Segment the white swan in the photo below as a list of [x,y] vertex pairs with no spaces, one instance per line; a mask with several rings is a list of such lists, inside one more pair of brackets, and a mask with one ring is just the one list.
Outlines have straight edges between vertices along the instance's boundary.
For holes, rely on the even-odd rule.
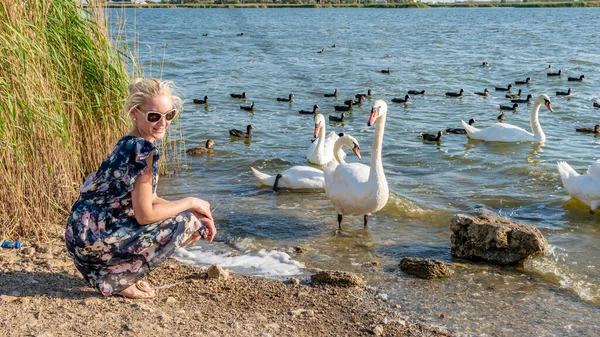
[[367,227],[368,214],[379,210],[386,205],[389,195],[389,191],[382,164],[381,152],[387,111],[387,103],[382,100],[376,100],[373,104],[367,126],[377,123],[373,141],[370,167],[359,163],[346,164],[340,163],[334,171],[331,183],[327,185],[328,196],[335,208],[338,215],[338,223],[340,230],[343,215],[364,215],[364,226]]
[[309,166],[294,166],[274,176],[263,173],[252,167],[250,167],[254,176],[262,185],[273,186],[273,190],[277,190],[278,188],[301,189],[323,189],[325,186],[323,171]]
[[[318,138],[316,141],[312,143],[307,152],[307,158],[310,163],[320,165],[324,165],[333,159],[333,146],[335,142],[339,137],[335,132],[330,132],[330,134],[325,137],[326,129],[325,119],[322,114],[316,114],[314,118],[315,127],[313,136]],[[342,150],[342,156],[345,156]]]
[[469,138],[488,141],[509,142],[531,141],[532,142],[544,142],[546,138],[538,119],[539,108],[543,105],[545,105],[551,113],[552,111],[551,103],[548,96],[542,93],[535,101],[530,116],[530,123],[533,134],[519,127],[505,123],[497,123],[485,129],[479,129],[461,121],[467,133]]
[[333,175],[336,169],[339,164],[346,164],[346,163],[343,157],[339,155],[344,146],[351,148],[355,155],[360,159],[361,159],[359,142],[353,137],[347,134],[340,134],[341,136],[336,141],[334,145],[334,159],[329,162],[324,168],[325,190],[328,196],[328,191],[327,186],[330,185],[333,179]]
[[596,208],[600,207],[600,159],[588,167],[587,173],[583,175],[578,174],[569,164],[563,161],[557,162],[557,167],[561,177],[563,185],[571,197],[572,197],[582,202],[590,207],[590,213],[593,214]]

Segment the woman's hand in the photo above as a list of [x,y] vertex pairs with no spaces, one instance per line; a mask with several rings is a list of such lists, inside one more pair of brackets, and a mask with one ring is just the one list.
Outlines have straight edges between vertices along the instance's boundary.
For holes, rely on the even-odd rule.
[[[207,201],[197,198],[191,198],[192,200],[192,206],[189,210],[195,213],[199,219],[203,218],[207,218],[208,219],[213,220],[212,215],[210,209],[210,205]],[[214,228],[214,223],[213,226]]]
[[206,226],[207,232],[202,232],[202,237],[206,240],[210,242],[212,242],[217,232],[216,228],[212,219],[207,219],[209,218],[205,217],[193,210],[192,211],[192,212],[198,219],[205,228]]
[[217,232],[215,225],[213,220],[210,220],[205,218],[200,220],[203,225],[208,229],[208,232],[204,235],[203,236],[204,239],[210,242],[212,242]]

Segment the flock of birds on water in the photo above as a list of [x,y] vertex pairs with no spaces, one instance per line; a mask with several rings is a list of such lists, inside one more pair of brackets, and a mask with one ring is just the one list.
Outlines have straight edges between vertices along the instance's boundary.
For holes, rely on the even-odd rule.
[[[368,215],[377,211],[384,207],[389,197],[389,190],[381,159],[384,130],[387,116],[388,105],[383,99],[377,99],[372,104],[367,122],[368,126],[375,125],[370,165],[346,162],[343,148],[348,147],[356,157],[361,158],[359,142],[349,134],[331,132],[327,135],[325,117],[317,111],[318,105],[314,104],[311,110],[298,110],[298,114],[313,115],[314,123],[313,141],[307,151],[306,157],[308,162],[321,168],[297,165],[274,175],[269,175],[251,167],[252,173],[262,185],[271,186],[275,191],[280,188],[291,189],[313,189],[324,190],[336,210],[339,230],[342,229],[342,220],[344,215],[363,215],[365,228],[368,224]],[[547,94],[540,94],[534,100],[532,94],[525,95],[520,88],[517,93],[510,93],[515,86],[527,86],[533,80],[528,76],[525,80],[512,82],[505,87],[494,87],[495,92],[505,93],[504,97],[510,100],[511,105],[501,105],[497,123],[482,129],[475,127],[476,120],[472,118],[467,122],[461,121],[463,128],[447,128],[445,133],[464,134],[469,138],[492,142],[544,142],[546,138],[538,119],[539,110],[543,106],[552,112],[551,100]],[[559,161],[557,167],[563,184],[569,195],[589,206],[591,215],[600,204],[600,159],[588,167],[587,173],[580,175],[567,162]],[[532,105],[530,116],[531,132],[517,126],[503,122],[505,111],[515,111],[519,104]],[[344,105],[335,105],[334,110],[342,113],[340,117],[329,115],[329,122],[343,122],[346,115],[352,112],[353,107],[360,106],[367,100],[371,100],[372,92],[370,88],[366,93],[355,94],[353,99],[345,100]],[[186,154],[195,155],[211,152],[214,142],[209,139],[204,146],[199,146],[188,149]],[[231,137],[252,138],[253,125],[247,125],[245,130],[232,129],[228,131]],[[409,90],[404,97],[390,99],[392,103],[407,104],[413,95],[425,95],[425,90]],[[444,132],[440,131],[436,134],[422,133],[423,142],[440,142]],[[600,134],[600,125],[596,125],[592,128],[576,128],[577,132]],[[445,92],[447,98],[462,98],[465,92],[462,88],[457,92]],[[230,93],[232,99],[248,99],[248,93]],[[561,69],[553,73],[549,64],[547,77],[559,77],[563,75]],[[248,105],[240,105],[241,110],[255,112],[254,100]],[[556,96],[573,96],[573,90],[569,87],[567,91],[556,91]],[[293,102],[294,93],[290,93],[287,97],[275,98],[280,102]],[[208,95],[201,99],[193,99],[194,104],[209,104]],[[585,75],[566,78],[570,82],[583,82]],[[324,93],[323,97],[337,98],[339,92],[335,89],[330,93]],[[486,87],[482,92],[473,92],[478,96],[487,97],[491,94]],[[390,74],[392,70],[389,68],[378,71],[383,74]],[[600,103],[594,101],[593,108],[600,108]],[[490,67],[489,62],[483,62],[481,67]]]

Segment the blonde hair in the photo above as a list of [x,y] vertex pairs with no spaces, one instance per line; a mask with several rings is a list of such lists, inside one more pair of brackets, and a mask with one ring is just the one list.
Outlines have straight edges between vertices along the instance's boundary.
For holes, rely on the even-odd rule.
[[172,91],[175,87],[174,81],[160,81],[154,78],[135,78],[128,87],[129,95],[126,102],[126,110],[144,104],[146,100],[160,96],[165,96],[171,99],[176,109],[181,110],[182,106],[182,102],[181,98],[173,94]]

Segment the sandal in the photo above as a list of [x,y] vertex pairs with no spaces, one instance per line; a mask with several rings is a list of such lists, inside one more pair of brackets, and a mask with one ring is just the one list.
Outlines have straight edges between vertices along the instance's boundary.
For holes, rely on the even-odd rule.
[[156,295],[154,289],[151,288],[148,282],[140,280],[135,283],[131,286],[117,294],[127,298],[136,299],[153,299]]

